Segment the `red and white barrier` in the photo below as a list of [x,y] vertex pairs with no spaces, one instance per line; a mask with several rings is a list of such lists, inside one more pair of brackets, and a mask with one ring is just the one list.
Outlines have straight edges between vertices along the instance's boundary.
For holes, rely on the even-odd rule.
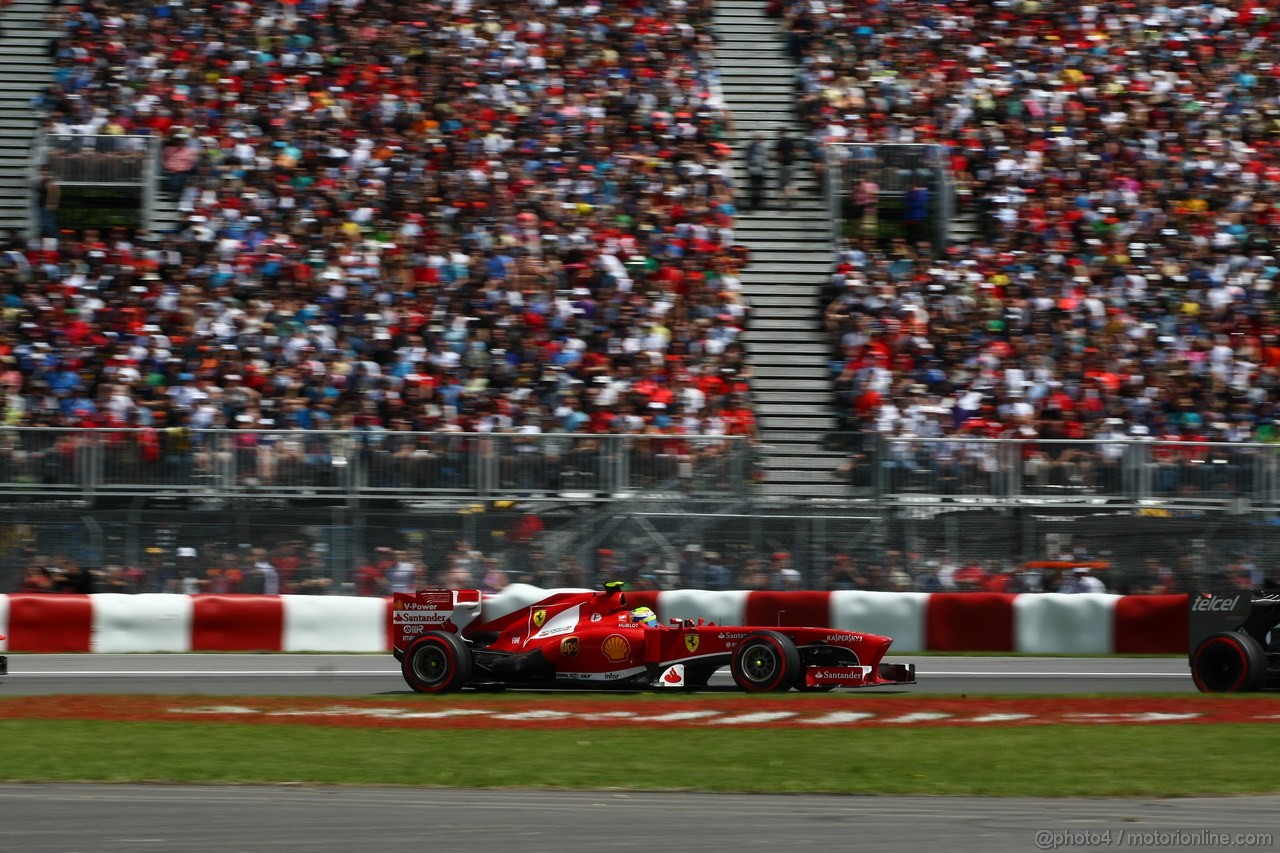
[[1114,653],[1149,654],[1168,651],[1187,652],[1189,643],[1189,621],[1187,617],[1187,596],[1183,594],[1124,596],[1116,600],[1114,614]]
[[193,598],[184,595],[154,594],[127,595],[123,594],[98,594],[92,600],[91,650],[100,653],[132,652],[141,649],[158,652],[186,652],[191,650],[193,611]]
[[382,652],[390,649],[388,604],[384,599],[375,598],[281,595],[283,620],[281,647],[284,652],[328,651],[333,649],[335,626],[342,631],[343,652]]
[[1081,593],[1069,595],[1018,595],[1014,601],[1014,647],[1017,651],[1034,653],[1108,654],[1114,650],[1114,608],[1118,595],[1095,593]]
[[929,594],[910,592],[897,593],[889,592],[838,591],[830,593],[829,626],[838,629],[860,631],[892,637],[894,652],[918,652],[927,650],[925,612]]
[[[662,621],[700,618],[723,625],[788,626],[815,625],[880,634],[894,638],[893,651],[996,651],[1050,654],[1184,653],[1187,642],[1186,596],[1123,596],[1104,594],[1047,594],[1025,595],[973,593],[777,592],[673,590],[627,593],[628,606],[653,606]],[[354,597],[213,595],[0,595],[0,652],[168,652],[247,651],[385,652],[390,649],[391,607],[387,599]],[[524,585],[515,585],[484,600],[484,618],[492,620],[554,593],[580,590],[544,590]]]
[[[670,590],[658,593],[655,604],[651,605],[657,613],[661,622],[665,624],[671,619],[704,619],[722,625],[744,624],[747,616],[747,600],[752,593],[741,591]],[[771,619],[765,624],[778,624]]]

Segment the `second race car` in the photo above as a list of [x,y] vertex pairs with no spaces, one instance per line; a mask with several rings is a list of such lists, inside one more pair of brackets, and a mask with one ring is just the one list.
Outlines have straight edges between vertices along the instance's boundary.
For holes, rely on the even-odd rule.
[[1245,692],[1280,689],[1280,592],[1272,590],[1255,592],[1235,590],[1224,592],[1198,592],[1188,595],[1189,636],[1189,663],[1194,683],[1201,692]]

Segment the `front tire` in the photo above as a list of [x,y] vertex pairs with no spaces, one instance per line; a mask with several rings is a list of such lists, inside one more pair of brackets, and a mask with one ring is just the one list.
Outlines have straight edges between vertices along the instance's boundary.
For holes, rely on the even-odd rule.
[[406,651],[401,662],[403,676],[410,687],[420,693],[446,693],[458,690],[470,679],[472,668],[472,660],[470,651],[462,640],[452,633],[434,631],[425,634],[414,642]]
[[758,631],[747,635],[735,650],[731,662],[731,672],[735,681],[742,690],[749,692],[786,691],[794,685],[802,673],[800,655],[793,641],[784,635],[774,631]]
[[1251,692],[1261,689],[1267,670],[1266,654],[1261,644],[1250,635],[1237,632],[1223,632],[1211,635],[1202,641],[1192,655],[1191,668],[1194,682],[1201,692]]

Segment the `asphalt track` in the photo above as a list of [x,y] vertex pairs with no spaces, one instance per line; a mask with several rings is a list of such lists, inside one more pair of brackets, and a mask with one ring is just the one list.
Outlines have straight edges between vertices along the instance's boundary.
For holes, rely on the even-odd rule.
[[[409,692],[391,655],[267,655],[213,654],[45,655],[9,655],[10,676],[0,678],[0,696],[54,694],[132,693],[147,694],[367,696]],[[916,664],[918,685],[901,688],[872,688],[880,693],[892,690],[930,694],[987,693],[1164,693],[1195,692],[1184,658],[1070,658],[905,656],[895,659]],[[712,678],[711,690],[735,690],[726,669]]]
[[[142,851],[313,853],[409,849],[575,853],[621,850],[873,850],[891,853],[940,850],[968,853],[1086,849],[1218,851],[1275,848],[1278,796],[1155,800],[729,795],[677,793],[457,790],[291,786],[216,786],[0,784],[0,850],[39,853]],[[67,693],[264,694],[367,696],[408,692],[392,657],[380,655],[11,655],[11,675],[0,679],[0,696]],[[902,690],[931,694],[970,693],[1193,692],[1184,658],[909,657],[917,666],[921,684]],[[658,757],[653,762],[655,773],[680,773]],[[713,681],[714,690],[731,690],[723,672]]]
[[502,851],[573,853],[635,850],[772,851],[950,851],[954,853],[1088,849],[1215,851],[1272,848],[1274,843],[1250,844],[1248,838],[1220,843],[1219,834],[1274,834],[1278,796],[1163,800],[1063,800],[785,795],[648,794],[613,792],[526,792],[376,788],[53,785],[0,785],[0,849],[30,853],[103,853],[239,851],[329,853],[382,850]]

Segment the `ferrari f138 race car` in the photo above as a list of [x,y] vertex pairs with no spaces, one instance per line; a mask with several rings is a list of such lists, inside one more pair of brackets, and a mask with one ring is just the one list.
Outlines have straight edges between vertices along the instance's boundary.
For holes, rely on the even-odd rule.
[[550,686],[703,687],[718,669],[728,666],[737,685],[745,691],[826,690],[833,688],[915,683],[915,665],[883,663],[882,658],[893,640],[883,636],[819,627],[773,627],[723,626],[701,620],[675,620],[663,627],[648,608],[630,608],[620,584],[606,584],[603,591],[553,592],[534,603],[509,609],[494,606],[489,613],[480,590],[430,590],[394,596],[394,652],[407,684],[420,693],[446,693],[469,685]]
[[1280,591],[1261,592],[1233,591],[1225,593],[1202,592],[1189,594],[1189,662],[1194,682],[1201,692],[1242,692],[1280,688]]

